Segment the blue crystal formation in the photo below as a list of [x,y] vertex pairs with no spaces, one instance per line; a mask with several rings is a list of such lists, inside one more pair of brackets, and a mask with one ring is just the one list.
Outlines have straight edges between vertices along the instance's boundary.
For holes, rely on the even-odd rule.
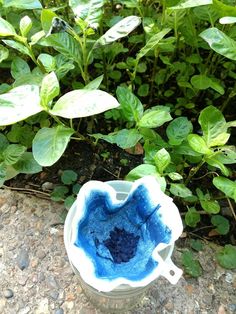
[[158,263],[152,256],[153,251],[159,243],[164,243],[168,244],[171,238],[171,230],[163,223],[161,215],[159,211],[161,204],[153,204],[150,199],[149,193],[145,185],[141,184],[130,194],[126,200],[117,204],[113,203],[109,194],[107,191],[93,190],[86,199],[83,217],[78,224],[75,245],[83,250],[93,263],[96,277],[104,279],[111,280],[121,277],[134,281],[141,280],[147,276],[156,268]]

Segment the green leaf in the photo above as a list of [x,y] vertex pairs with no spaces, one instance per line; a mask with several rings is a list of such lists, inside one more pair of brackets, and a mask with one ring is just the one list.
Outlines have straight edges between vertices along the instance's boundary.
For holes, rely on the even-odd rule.
[[0,154],[6,149],[9,143],[5,135],[1,133],[0,134]]
[[2,45],[0,45],[0,63],[8,58],[9,54],[9,50],[7,48]]
[[26,149],[27,148],[23,146],[18,144],[10,144],[12,145],[8,145],[6,149],[3,151],[2,155],[4,159],[4,163],[7,165],[12,165],[16,163],[24,153]]
[[234,246],[229,244],[224,246],[224,248],[218,252],[216,256],[217,260],[221,266],[227,269],[235,269],[236,267],[236,246]]
[[201,200],[200,198],[200,202],[201,206],[205,211],[206,212],[210,214],[216,214],[220,212],[220,206],[217,200]]
[[112,27],[102,36],[98,39],[95,45],[96,46],[109,44],[121,38],[126,36],[136,28],[141,22],[141,18],[137,16],[129,16],[124,18]]
[[32,174],[37,173],[42,171],[42,168],[35,160],[32,153],[30,152],[25,152],[20,158],[13,166],[19,173],[30,174]]
[[203,242],[201,240],[197,240],[191,239],[190,242],[191,248],[198,252],[203,250]]
[[225,235],[229,232],[230,226],[228,219],[227,219],[220,215],[213,215],[211,219],[211,223],[216,227],[216,231],[220,234],[223,235]]
[[142,164],[132,169],[127,175],[125,180],[134,181],[147,175],[151,175],[154,176],[160,185],[161,186],[161,190],[164,192],[166,188],[166,183],[165,178],[160,176],[160,175],[157,171],[156,167],[154,165],[146,164]]
[[23,37],[26,37],[32,27],[32,21],[29,16],[28,17],[27,15],[23,17],[20,21],[20,30]]
[[0,16],[0,36],[5,37],[9,36],[13,36],[17,34],[16,33],[14,27],[8,22],[2,18]]
[[51,73],[47,75],[43,78],[40,93],[40,102],[41,106],[47,110],[47,108],[50,108],[50,103],[55,97],[59,95],[60,91],[60,88],[58,80],[56,75],[55,72],[51,72]]
[[188,210],[188,211],[185,215],[184,219],[187,226],[194,228],[195,228],[200,221],[201,221],[201,217],[199,213],[197,212],[196,208],[192,207],[191,206]]
[[77,41],[70,35],[64,32],[65,33],[59,33],[53,34],[42,40],[40,42],[41,45],[52,47],[59,52],[68,58],[73,60],[77,63],[81,65],[82,63],[81,52],[80,47]]
[[56,68],[56,59],[52,56],[48,54],[43,53],[38,56],[38,60],[43,66],[47,72],[48,73],[54,71]]
[[161,39],[163,39],[166,34],[170,32],[171,29],[169,28],[164,28],[163,30],[156,34],[151,37],[146,44],[138,53],[136,57],[138,60],[142,58],[144,56],[150,51],[152,50],[157,46]]
[[179,145],[187,138],[188,134],[192,132],[193,128],[192,124],[188,119],[187,117],[179,117],[171,121],[167,127],[166,131],[167,137],[168,135],[169,143],[172,145]]
[[61,125],[56,126],[58,127],[50,128],[43,128],[38,131],[34,139],[32,148],[34,157],[37,162],[42,166],[51,166],[61,157],[65,150],[72,134],[74,133],[74,130],[65,127]]
[[137,129],[124,129],[119,131],[118,131],[116,135],[115,142],[118,146],[124,149],[130,148],[135,146],[142,137],[142,136]]
[[41,14],[41,22],[44,33],[47,34],[49,31],[51,27],[53,18],[57,17],[56,13],[49,9],[42,9]]
[[148,96],[149,92],[149,84],[145,83],[145,84],[140,85],[138,89],[138,95],[142,97],[144,97]]
[[236,192],[235,194],[236,188],[236,181],[233,181],[229,179],[220,176],[213,178],[213,182],[214,186],[224,193],[225,193],[226,196],[232,198],[236,203]]
[[75,182],[76,181],[78,176],[77,173],[72,170],[66,170],[62,172],[61,179],[62,183],[67,184],[65,185],[69,185]]
[[184,184],[180,183],[171,183],[170,186],[170,191],[173,195],[183,198],[187,197],[192,196],[192,194],[191,190],[188,189]]
[[182,1],[178,1],[178,4],[169,8],[169,9],[174,10],[184,9],[189,8],[196,7],[204,5],[212,4],[214,2],[211,0],[180,0]]
[[227,127],[225,119],[223,115],[220,110],[213,106],[209,106],[204,109],[201,112],[198,120],[203,132],[203,137],[208,147],[223,145],[225,144],[226,137],[224,133],[226,133]]
[[81,184],[76,183],[75,185],[74,183],[72,190],[73,190],[73,194],[77,195],[79,192],[82,186],[81,185]]
[[207,146],[206,142],[205,142],[204,138],[196,134],[189,134],[187,137],[188,142],[191,148],[195,151],[202,154],[211,154],[212,152]]
[[51,194],[51,199],[54,201],[61,201],[65,199],[65,196],[69,191],[68,187],[64,186],[56,186]]
[[15,80],[30,73],[31,73],[30,68],[27,62],[21,58],[19,57],[15,57],[12,62],[11,65],[11,74],[12,76]]
[[12,7],[20,9],[26,9],[30,10],[37,9],[41,9],[42,7],[40,1],[36,0],[3,0],[3,5],[5,8]]
[[208,164],[212,166],[220,169],[223,175],[228,176],[229,176],[230,173],[227,167],[225,167],[223,163],[222,163],[213,155],[214,156],[210,156],[206,158],[205,159],[205,160]]
[[198,277],[202,275],[202,269],[200,264],[198,260],[194,259],[194,256],[192,252],[190,251],[184,251],[181,257],[183,266],[186,273],[193,277]]
[[101,75],[95,79],[87,84],[83,89],[90,90],[94,90],[98,89],[101,84],[101,83],[103,79],[104,75]]
[[167,111],[165,107],[162,107],[155,109],[144,112],[144,114],[138,124],[139,127],[148,128],[154,128],[162,126],[165,123],[171,120],[172,120],[172,118],[169,112]]
[[171,162],[171,158],[169,154],[165,149],[166,148],[162,148],[156,153],[154,158],[155,164],[160,174],[164,174],[163,173],[166,168],[170,163]]
[[38,86],[32,85],[25,85],[14,88],[10,92],[0,95],[0,125],[7,125],[12,124],[25,119],[33,115],[42,111],[42,107],[40,105],[39,90]]
[[78,118],[90,116],[115,108],[119,106],[119,104],[115,98],[109,94],[103,91],[99,90],[89,90],[83,89],[85,90],[75,90],[67,93],[60,98],[55,104],[53,108],[50,112],[54,115],[59,116],[66,118]]
[[116,91],[116,93],[120,106],[119,110],[123,111],[122,112],[123,117],[128,121],[134,122],[132,121],[134,121],[138,122],[142,116],[143,114],[143,106],[139,99],[131,92],[128,88],[119,86]]
[[217,151],[215,152],[214,157],[215,159],[224,164],[232,164],[236,163],[236,147],[234,146],[221,146],[223,147],[219,147]]
[[222,55],[227,58],[232,60],[236,60],[236,41],[231,38],[218,29],[214,27],[204,30],[199,36],[205,40],[214,51]]
[[102,0],[83,0],[85,1],[77,0],[69,0],[69,5],[73,11],[73,12],[76,17],[81,19],[87,22],[89,26],[93,28],[97,28],[102,17],[103,13],[103,7],[106,1]]
[[73,195],[71,195],[65,198],[67,199],[64,200],[64,204],[65,208],[69,210],[71,206],[72,206],[76,199]]
[[18,51],[23,54],[27,55],[31,57],[32,56],[30,50],[25,46],[21,43],[17,42],[13,40],[3,40],[4,43],[10,47],[17,50]]

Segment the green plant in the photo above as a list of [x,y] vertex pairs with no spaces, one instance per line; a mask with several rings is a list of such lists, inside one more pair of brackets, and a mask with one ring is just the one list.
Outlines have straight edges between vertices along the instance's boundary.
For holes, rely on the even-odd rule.
[[64,185],[59,185],[55,186],[51,194],[51,199],[55,201],[59,202],[63,201],[66,209],[68,209],[72,206],[81,187],[81,185],[77,183],[77,177],[78,177],[77,173],[72,170],[63,170],[61,174],[61,183]]

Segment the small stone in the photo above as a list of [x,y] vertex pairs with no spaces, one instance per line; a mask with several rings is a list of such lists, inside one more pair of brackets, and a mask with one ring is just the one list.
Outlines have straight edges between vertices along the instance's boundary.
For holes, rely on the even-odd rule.
[[228,309],[234,313],[236,313],[236,304],[234,303],[232,303],[228,305]]
[[63,307],[65,307],[65,309],[69,310],[73,309],[74,305],[74,302],[72,301],[66,301],[65,303],[64,301]]
[[18,267],[22,270],[26,269],[29,265],[29,255],[27,251],[28,250],[22,249],[21,249],[18,255],[16,260],[17,262]]
[[57,300],[59,295],[59,292],[55,290],[54,290],[50,292],[49,295],[53,300]]
[[72,301],[76,299],[75,295],[72,293],[68,293],[66,296],[66,301]]
[[45,276],[44,273],[40,272],[38,275],[38,282],[40,283],[44,281],[45,280]]
[[64,310],[61,308],[55,310],[55,314],[64,314]]
[[37,253],[37,256],[39,259],[43,259],[46,255],[46,254],[43,250],[39,250]]
[[220,314],[226,314],[225,307],[222,305],[220,305],[220,306],[217,313]]
[[8,299],[12,298],[14,294],[12,290],[10,289],[5,289],[3,293],[5,298]]
[[38,265],[38,260],[34,258],[34,259],[31,260],[31,266],[32,268],[36,268]]
[[28,314],[31,310],[29,306],[24,307],[26,308],[22,308],[16,313],[19,314]]
[[54,184],[51,182],[44,182],[41,187],[42,187],[42,190],[45,191],[52,190],[54,188]]
[[51,313],[49,311],[48,299],[44,298],[45,299],[40,300],[40,302],[35,312],[33,313],[36,314],[47,314]]
[[59,288],[59,285],[57,281],[54,277],[50,275],[47,279],[48,286],[52,288],[56,288],[55,289]]
[[233,275],[230,273],[226,273],[225,277],[225,281],[230,284],[233,282]]
[[26,286],[25,285],[28,279],[28,277],[24,276],[20,276],[17,278],[17,282],[22,286]]

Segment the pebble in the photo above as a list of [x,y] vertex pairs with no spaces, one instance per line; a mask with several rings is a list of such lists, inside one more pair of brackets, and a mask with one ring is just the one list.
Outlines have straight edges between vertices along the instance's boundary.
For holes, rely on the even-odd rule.
[[5,289],[3,293],[4,297],[7,299],[8,299],[12,298],[14,294],[12,290],[10,289]]
[[234,313],[236,313],[236,304],[234,303],[232,303],[228,305],[228,309]]
[[29,306],[24,307],[26,308],[22,308],[16,313],[19,314],[26,314],[30,313],[31,309]]
[[64,310],[61,308],[55,310],[55,314],[64,314]]
[[49,276],[48,276],[47,280],[47,284],[51,287],[56,289],[59,288],[59,285],[56,279],[51,275]]
[[44,182],[41,187],[42,187],[42,190],[45,191],[52,190],[54,188],[54,184],[51,182]]
[[54,290],[50,292],[49,295],[53,300],[57,300],[59,295],[59,292],[55,290]]
[[226,273],[225,277],[225,281],[230,284],[233,282],[233,275],[230,273]]
[[28,250],[22,249],[21,249],[18,255],[16,261],[17,259],[17,264],[20,269],[22,270],[26,269],[29,265],[29,255],[27,251]]

